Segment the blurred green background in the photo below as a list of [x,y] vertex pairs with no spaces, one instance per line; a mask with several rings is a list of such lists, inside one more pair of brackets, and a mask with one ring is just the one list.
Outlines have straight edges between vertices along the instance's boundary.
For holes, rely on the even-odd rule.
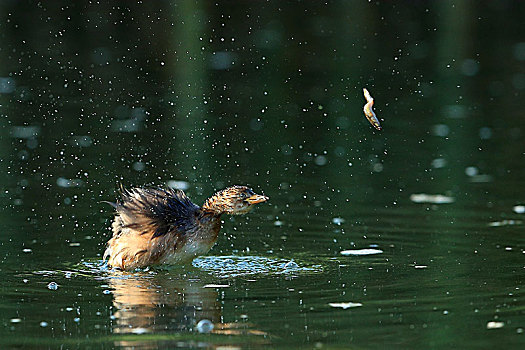
[[[518,1],[409,1],[395,2],[343,1],[250,1],[38,2],[9,0],[0,2],[0,174],[2,204],[0,244],[0,335],[5,346],[136,347],[192,346],[199,340],[210,346],[311,348],[316,347],[364,348],[519,347],[523,342],[523,226],[524,180],[525,3]],[[224,235],[210,254],[218,258],[200,261],[191,278],[179,272],[156,272],[150,275],[114,279],[103,271],[85,271],[87,264],[100,258],[109,235],[111,209],[100,201],[115,199],[119,183],[128,186],[168,184],[185,190],[198,205],[215,191],[232,184],[247,184],[272,198],[248,217],[225,218]],[[210,301],[208,318],[228,325],[243,324],[242,332],[201,339],[192,327],[201,317],[186,317],[187,328],[174,320],[203,305],[187,302],[188,296]],[[121,300],[136,285],[163,295],[178,290],[186,302]],[[363,116],[363,86],[370,90],[384,131],[375,131]],[[381,248],[385,253],[372,257],[342,258],[340,249]],[[447,195],[454,203],[415,203],[411,194]],[[149,315],[138,326],[117,312],[155,304],[137,315]],[[202,285],[213,282],[231,285],[215,294],[202,296]],[[364,307],[335,311],[328,302],[361,302]],[[307,272],[280,271],[278,264],[293,260]],[[221,256],[231,256],[241,273],[225,272]],[[121,325],[135,331],[135,338],[121,338]],[[45,288],[50,281],[69,286],[55,291]],[[503,320],[502,329],[487,329],[488,322]],[[73,317],[67,309],[81,310]]]

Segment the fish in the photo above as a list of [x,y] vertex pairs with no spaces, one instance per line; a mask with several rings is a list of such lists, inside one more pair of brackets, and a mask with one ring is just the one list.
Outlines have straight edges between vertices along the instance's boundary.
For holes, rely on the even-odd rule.
[[367,101],[368,102],[364,105],[363,109],[365,116],[372,125],[376,130],[382,130],[382,128],[376,115],[372,109],[374,102],[374,100],[367,89],[363,87],[363,90],[364,96]]

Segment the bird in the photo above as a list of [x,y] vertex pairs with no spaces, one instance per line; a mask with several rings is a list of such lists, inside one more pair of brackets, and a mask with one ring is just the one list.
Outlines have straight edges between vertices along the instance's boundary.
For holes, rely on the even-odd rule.
[[103,258],[107,263],[109,268],[127,271],[155,265],[186,265],[195,258],[208,252],[216,242],[221,226],[221,218],[223,214],[236,215],[248,213],[256,204],[268,201],[269,197],[257,194],[250,188],[246,186],[234,185],[217,192],[207,199],[201,207],[193,203],[182,190],[165,187],[138,187],[130,189],[121,188],[121,198],[114,202],[106,202],[114,207],[116,213],[112,223],[112,236],[107,243]]

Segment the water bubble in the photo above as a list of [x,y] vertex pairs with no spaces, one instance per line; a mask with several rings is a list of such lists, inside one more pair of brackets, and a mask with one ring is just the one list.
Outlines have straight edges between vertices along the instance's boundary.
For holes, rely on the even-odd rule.
[[202,319],[204,320],[199,321],[196,328],[199,333],[210,333],[214,328],[214,324],[210,321],[206,319]]
[[479,172],[477,168],[472,166],[465,168],[465,173],[466,175],[471,177],[477,175]]
[[54,282],[50,282],[47,286],[48,289],[52,290],[56,290],[60,287],[59,286],[56,282],[52,281]]
[[340,217],[335,217],[332,219],[332,223],[338,225],[340,225],[345,222],[345,219]]
[[42,321],[41,323],[40,321],[40,326],[43,327],[47,327],[48,325],[48,323],[44,321]]
[[322,166],[326,164],[327,162],[327,160],[325,156],[319,155],[314,160],[315,164],[319,166]]
[[145,163],[140,161],[134,162],[132,166],[135,171],[143,171],[145,168]]
[[16,86],[15,80],[13,78],[7,77],[0,77],[0,94],[4,94],[11,93],[15,90]]
[[432,134],[436,136],[445,137],[449,134],[449,130],[450,131],[448,126],[444,124],[437,124],[432,127]]
[[487,323],[486,328],[489,329],[496,329],[504,327],[505,323],[503,322],[493,321],[491,321]]
[[299,265],[293,261],[293,259],[291,260],[285,264],[284,265],[283,267],[287,269],[294,269],[299,267]]
[[513,207],[513,211],[518,214],[524,214],[525,212],[525,205],[517,205]]
[[185,181],[170,180],[166,183],[169,187],[181,190],[187,190],[189,187],[189,183]]
[[447,163],[446,159],[442,158],[437,158],[433,160],[432,159],[431,166],[436,169],[445,167]]

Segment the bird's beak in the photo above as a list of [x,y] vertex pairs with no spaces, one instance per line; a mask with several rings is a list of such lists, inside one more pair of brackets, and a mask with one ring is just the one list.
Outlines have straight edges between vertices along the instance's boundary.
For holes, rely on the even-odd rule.
[[255,194],[245,199],[245,201],[249,203],[250,205],[259,203],[267,201],[270,198],[268,197],[263,195],[259,195]]

